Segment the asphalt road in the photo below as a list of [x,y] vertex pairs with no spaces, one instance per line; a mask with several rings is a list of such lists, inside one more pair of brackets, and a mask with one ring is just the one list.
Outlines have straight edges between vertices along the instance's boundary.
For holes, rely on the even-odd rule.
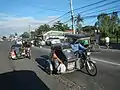
[[[49,75],[40,68],[39,69],[37,62],[36,64],[35,58],[29,59],[12,60],[9,60],[8,57],[8,52],[10,47],[12,43],[5,41],[2,43],[0,43],[0,90],[67,90],[67,87],[63,84],[61,83],[52,76]],[[39,55],[37,56],[42,55],[41,53],[37,52],[36,53],[36,55]],[[36,49],[33,49],[33,51],[34,53],[34,50],[37,51]],[[35,54],[33,54],[34,55],[35,57]]]
[[[85,70],[82,71],[78,71],[68,74],[61,75],[63,76],[69,80],[77,84],[78,85],[82,86],[85,90],[120,90],[120,82],[119,84],[120,78],[120,62],[119,60],[120,56],[120,52],[110,52],[112,51],[107,52],[103,51],[103,52],[92,53],[92,58],[96,61],[97,69],[98,67],[98,72],[97,76],[94,77],[87,75]],[[44,55],[48,54],[49,50],[47,49],[39,49],[35,48],[37,49],[33,51],[33,56],[35,57],[40,55],[37,53],[42,53]]]
[[[40,62],[44,61],[44,59],[40,56],[46,57],[49,55],[50,51],[49,49],[37,48],[32,48],[32,59],[26,59],[16,60],[12,61],[8,59],[8,51],[11,44],[6,41],[4,43],[0,43],[0,87],[1,85],[0,89],[3,90],[45,90],[70,90],[72,89],[68,89],[66,85],[72,84],[73,83],[81,87],[85,89],[83,90],[120,90],[120,82],[119,84],[120,77],[120,73],[119,52],[107,52],[93,53],[92,56],[96,61],[96,64],[98,69],[98,73],[96,77],[92,77],[86,74],[85,71],[86,70],[81,71],[77,71],[72,73],[61,75],[53,75],[51,76],[49,75],[39,67],[39,62],[36,62],[38,58]],[[76,90],[81,90],[80,88],[78,89],[73,89]],[[66,84],[66,80],[68,84]],[[60,77],[55,77],[58,76]]]

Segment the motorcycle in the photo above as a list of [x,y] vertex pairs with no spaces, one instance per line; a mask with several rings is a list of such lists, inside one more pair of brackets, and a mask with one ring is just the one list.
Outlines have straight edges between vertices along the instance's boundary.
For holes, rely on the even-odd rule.
[[[72,49],[74,53],[77,58],[76,67],[78,70],[82,70],[85,66],[87,72],[88,72],[89,75],[94,76],[97,74],[97,68],[95,62],[96,61],[91,60],[90,56],[91,54],[90,50],[91,52],[91,50],[89,46],[88,45],[88,49],[81,53],[80,51],[82,49],[79,49],[79,50],[74,52],[74,50],[76,47],[76,45],[74,49]],[[73,39],[74,41],[74,43],[78,44],[76,43],[80,43],[81,40],[86,40],[86,38],[89,42],[90,44],[90,38],[91,40],[90,35],[86,34],[65,34],[65,37],[69,40],[67,42],[72,42],[70,40]]]
[[75,52],[75,55],[78,59],[80,66],[80,70],[82,70],[85,66],[87,73],[88,71],[88,74],[92,76],[96,76],[97,72],[97,68],[95,63],[97,63],[95,61],[91,60],[90,56],[91,54],[90,49],[88,49],[84,52],[80,53],[79,51]]
[[30,48],[25,48],[25,57],[29,58],[30,60],[31,58],[31,52]]

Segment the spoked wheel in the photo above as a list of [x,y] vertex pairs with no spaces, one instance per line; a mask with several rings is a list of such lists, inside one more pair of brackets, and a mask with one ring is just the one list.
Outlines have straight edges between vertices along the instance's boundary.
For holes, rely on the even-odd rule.
[[86,64],[86,71],[87,71],[89,75],[94,76],[96,76],[97,72],[97,68],[95,64],[96,63],[94,63],[91,61],[87,61]]

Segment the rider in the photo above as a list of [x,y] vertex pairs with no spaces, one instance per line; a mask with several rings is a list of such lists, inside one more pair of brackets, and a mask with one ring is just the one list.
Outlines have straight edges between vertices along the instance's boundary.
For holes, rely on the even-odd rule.
[[[82,44],[78,42],[79,43],[76,43],[77,39],[73,39],[73,42],[71,44],[72,50],[75,54],[77,52],[80,56],[78,57],[81,57],[81,54],[84,59],[85,57],[83,53],[87,50],[86,49]],[[80,61],[79,58],[76,62],[76,67],[77,69],[81,69],[82,66],[84,66],[79,64]]]
[[56,50],[52,50],[52,58],[54,66],[54,67],[57,71],[59,73],[65,72],[66,70],[66,68],[61,59],[59,58]]
[[63,63],[62,60],[60,60],[56,54],[56,51],[52,51],[52,59],[54,63],[55,61],[55,66],[57,67],[60,62],[62,64]]
[[78,43],[76,43],[77,39],[73,39],[73,43],[72,41],[71,45],[73,52],[78,52],[79,51],[81,53],[85,51],[86,49],[82,44]]
[[31,44],[25,41],[25,43],[23,43],[24,50],[26,51],[30,50]]

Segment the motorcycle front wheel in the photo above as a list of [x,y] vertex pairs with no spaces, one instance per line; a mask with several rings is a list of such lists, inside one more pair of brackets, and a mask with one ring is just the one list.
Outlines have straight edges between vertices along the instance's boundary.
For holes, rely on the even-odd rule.
[[93,61],[88,61],[87,60],[86,64],[85,68],[86,66],[86,71],[87,71],[89,75],[94,76],[96,76],[97,72],[97,68],[95,64],[96,63],[91,62]]

